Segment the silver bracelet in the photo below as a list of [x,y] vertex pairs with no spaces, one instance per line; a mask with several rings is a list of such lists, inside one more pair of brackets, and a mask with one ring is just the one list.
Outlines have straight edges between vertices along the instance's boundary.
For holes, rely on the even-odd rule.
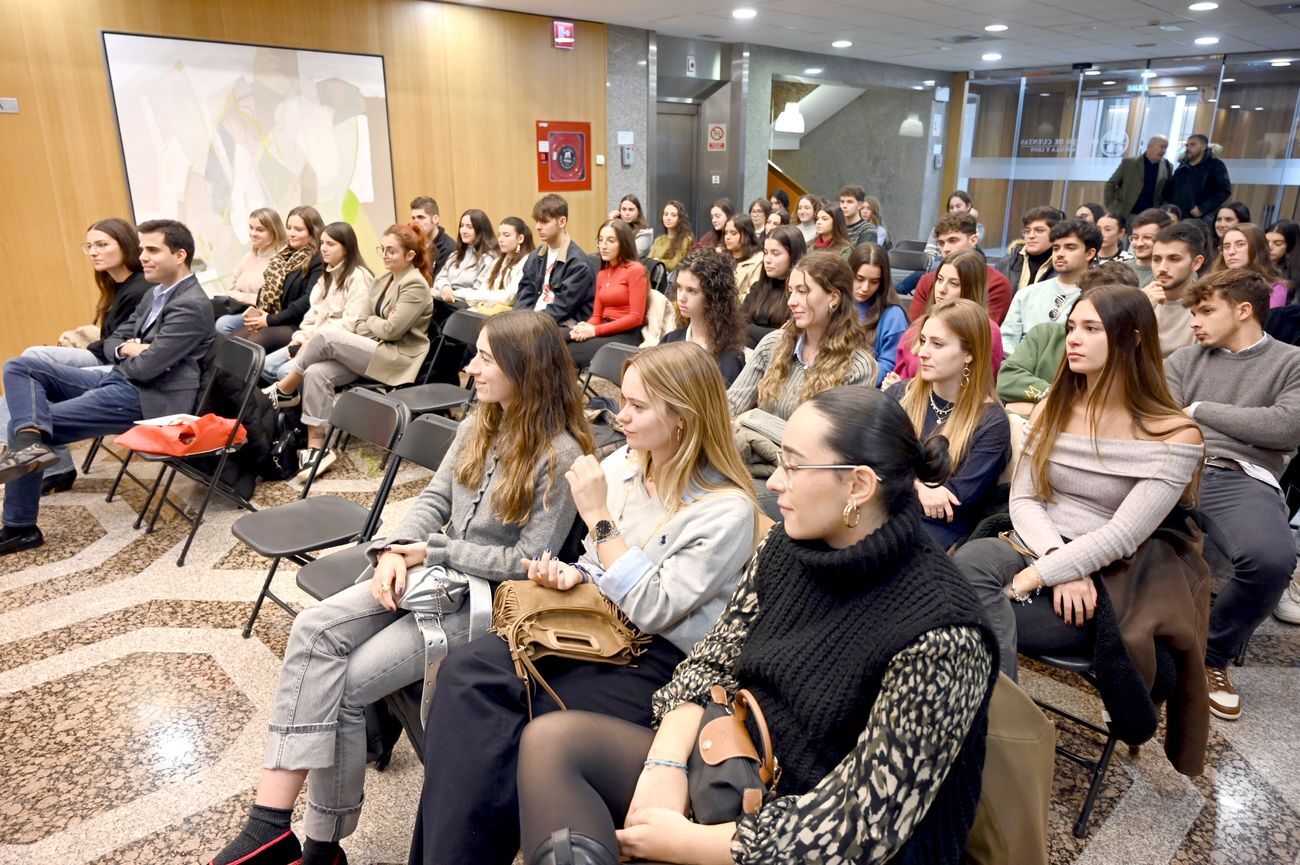
[[659,766],[669,768],[678,769],[685,773],[689,771],[686,764],[676,761],[653,759],[646,759],[643,764],[643,768],[649,768]]
[[1034,597],[1040,594],[1043,588],[1041,584],[1030,592],[1022,594],[1017,593],[1013,584],[1008,584],[1004,592],[1005,596],[1011,600],[1022,605],[1032,604]]

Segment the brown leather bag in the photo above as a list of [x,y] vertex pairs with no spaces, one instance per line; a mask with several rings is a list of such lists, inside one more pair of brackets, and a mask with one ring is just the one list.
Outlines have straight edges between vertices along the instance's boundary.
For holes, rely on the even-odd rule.
[[[552,697],[562,710],[567,707],[536,669],[535,660],[550,656],[625,666],[645,651],[649,638],[637,630],[620,610],[594,584],[584,583],[564,591],[542,586],[530,580],[509,580],[498,585],[493,605],[493,630],[507,642],[517,673],[525,682],[534,681]],[[531,717],[531,689],[527,690]]]

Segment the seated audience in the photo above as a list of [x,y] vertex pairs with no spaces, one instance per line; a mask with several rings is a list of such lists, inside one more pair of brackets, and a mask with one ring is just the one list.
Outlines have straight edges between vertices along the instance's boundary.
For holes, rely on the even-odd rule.
[[[522,847],[527,865],[569,862],[612,865],[625,858],[688,863],[959,862],[975,815],[983,767],[988,702],[996,676],[996,644],[973,594],[952,563],[921,529],[913,482],[939,483],[948,472],[940,438],[919,445],[902,411],[883,395],[865,388],[836,388],[813,397],[792,416],[782,446],[781,469],[767,481],[780,500],[784,522],[771,531],[717,622],[653,699],[653,712],[644,719],[620,719],[580,712],[557,713],[534,722],[524,734],[519,772]],[[773,799],[755,813],[715,826],[691,822],[685,765],[697,745],[703,703],[714,685],[751,691],[765,715],[782,772]]]
[[967,536],[985,514],[987,502],[1011,456],[1010,425],[995,394],[990,352],[995,342],[988,335],[986,310],[972,300],[958,299],[937,304],[922,318],[916,352],[920,363],[915,378],[892,385],[886,393],[900,402],[922,441],[938,435],[944,437],[953,471],[944,483],[930,484],[917,481],[915,487],[924,515],[923,526],[941,549],[949,549]]
[[806,246],[810,248],[817,238],[816,218],[817,200],[814,196],[806,194],[799,198],[794,215],[796,221],[791,224],[796,224],[802,235]]
[[433,293],[435,300],[448,305],[463,307],[468,305],[467,296],[491,270],[498,257],[497,243],[493,237],[492,224],[484,210],[471,209],[464,212],[460,218],[456,248],[434,280]]
[[[958,549],[953,559],[973,583],[999,641],[1002,671],[1016,678],[1018,651],[1084,653],[1088,647],[1097,593],[1091,574],[1135,552],[1188,493],[1204,451],[1200,433],[1171,397],[1163,379],[1155,317],[1143,293],[1126,287],[1100,286],[1074,305],[1067,318],[1066,356],[1045,399],[1032,413],[1023,453],[1014,470],[1009,501],[1014,538],[987,538],[969,542]],[[1026,603],[1045,588],[1050,589],[1051,602]]]
[[864,244],[855,248],[849,259],[849,265],[854,275],[853,298],[859,324],[863,330],[864,343],[871,348],[877,363],[877,386],[893,370],[899,341],[908,325],[908,316],[893,286],[888,254],[883,247],[873,244]]
[[596,240],[602,267],[596,276],[593,312],[587,321],[577,323],[568,331],[569,351],[579,369],[585,369],[598,350],[604,345],[612,342],[635,346],[642,340],[641,329],[646,319],[648,283],[647,272],[636,254],[632,230],[622,219],[611,219],[601,226]]
[[521,218],[510,216],[500,222],[497,233],[497,254],[490,268],[479,277],[473,288],[460,292],[460,298],[477,312],[500,312],[513,307],[527,258],[534,248],[532,233]]
[[1013,353],[1026,332],[1035,325],[1048,321],[1059,321],[1078,297],[1078,281],[1089,268],[1101,244],[1100,232],[1095,225],[1078,220],[1067,220],[1052,227],[1050,235],[1054,275],[1015,294],[1002,325],[1002,338],[1005,354]]
[[759,246],[760,246],[767,227],[767,220],[773,211],[770,202],[763,197],[752,201],[749,208],[749,218]]
[[845,260],[852,253],[853,245],[847,232],[842,209],[827,201],[821,201],[818,206],[816,214],[816,223],[817,237],[812,249],[828,251],[839,255]]
[[1105,210],[1101,204],[1095,203],[1084,203],[1077,208],[1074,214],[1074,218],[1097,225],[1098,220],[1104,215]]
[[773,211],[779,208],[788,211],[791,209],[789,194],[783,189],[778,188],[772,192],[768,199]]
[[[1006,357],[997,375],[997,392],[1009,413],[1028,417],[1035,405],[1044,398],[1065,356],[1066,327],[1063,321],[1048,321],[1030,328],[1014,353]],[[1125,263],[1111,262],[1088,270],[1079,280],[1080,297],[1086,297],[1093,288],[1104,285],[1120,285],[1138,289],[1137,275]]]
[[[978,246],[978,224],[968,211],[945,214],[936,223],[931,235],[937,239],[938,250],[943,258],[967,251],[977,252],[983,259],[983,253]],[[1011,303],[1012,289],[1005,275],[985,261],[989,316],[994,322],[1001,324]],[[915,320],[923,314],[937,277],[937,264],[935,270],[920,276],[915,288],[908,310],[909,319]]]
[[[340,328],[318,332],[294,355],[279,381],[264,390],[276,408],[302,407],[302,421],[308,432],[308,448],[300,457],[301,471],[297,480],[306,481],[318,449],[324,447],[326,430],[336,399],[336,389],[363,376],[393,387],[414,381],[429,348],[428,329],[432,314],[426,241],[417,223],[390,226],[382,235],[380,248],[385,272],[374,281],[369,314],[350,331]],[[323,455],[317,475],[329,469],[338,458],[332,449]]]
[[1266,230],[1270,261],[1289,286],[1288,304],[1300,303],[1300,260],[1300,225],[1290,220],[1280,220],[1270,225]]
[[1269,308],[1285,305],[1289,287],[1272,263],[1268,251],[1268,244],[1263,231],[1251,223],[1243,223],[1227,230],[1220,243],[1219,255],[1210,270],[1215,273],[1230,269],[1249,270],[1258,274],[1270,284]]
[[516,296],[515,309],[522,310],[529,309],[546,313],[563,328],[589,318],[592,311],[595,278],[587,254],[568,236],[568,203],[563,197],[551,192],[538,200],[533,211],[539,246],[526,260]]
[[239,314],[256,303],[258,294],[265,281],[264,272],[273,255],[288,244],[287,235],[278,212],[270,208],[259,208],[250,213],[248,225],[250,249],[235,266],[230,289],[227,293],[213,298],[214,317],[232,314]]
[[[862,209],[867,196],[863,187],[855,185],[846,185],[840,190],[838,202],[845,232],[844,240],[851,248],[863,243],[875,243],[883,245],[883,240],[878,237],[873,224],[863,218]],[[817,228],[819,237],[826,237],[827,233],[819,223]],[[834,210],[835,204],[830,201],[825,201],[826,205]]]
[[786,284],[791,270],[807,252],[801,232],[796,226],[775,228],[766,238],[763,245],[762,274],[743,300],[742,312],[747,331],[746,345],[752,349],[768,334],[785,324],[790,319]]
[[[519,560],[562,545],[576,514],[565,475],[567,467],[593,447],[574,370],[554,322],[535,312],[516,312],[491,318],[480,333],[477,353],[469,368],[479,397],[430,483],[387,537],[368,546],[374,576],[303,610],[294,620],[284,658],[257,791],[243,830],[212,860],[213,864],[292,862],[337,863],[346,861],[338,842],[355,831],[363,803],[367,746],[365,710],[368,705],[425,677],[428,662],[468,641],[471,603],[428,624],[398,606],[410,571],[418,567],[445,568],[494,583],[517,577]],[[304,822],[305,846],[291,831],[292,810],[304,783],[309,786]],[[447,748],[436,748],[427,755],[432,764]]]
[[726,386],[730,386],[744,367],[744,326],[739,305],[736,298],[734,276],[731,265],[725,256],[712,250],[695,250],[679,265],[676,276],[676,305],[678,323],[685,325],[665,335],[661,342],[690,342],[699,345],[715,359]]
[[694,240],[691,223],[684,204],[674,199],[665,204],[661,217],[661,223],[664,233],[654,239],[648,257],[662,262],[669,272],[675,271],[692,247]]
[[722,250],[723,238],[723,229],[727,220],[735,216],[735,209],[730,199],[722,198],[714,202],[709,209],[711,229],[695,241],[691,249],[708,248]]
[[[1172,400],[1200,425],[1206,440],[1204,466],[1201,470],[1199,511],[1210,539],[1233,565],[1233,575],[1219,590],[1211,608],[1205,658],[1212,714],[1233,721],[1241,714],[1241,700],[1228,675],[1228,665],[1287,590],[1296,564],[1296,551],[1288,523],[1288,509],[1278,480],[1300,445],[1300,350],[1265,335],[1263,328],[1269,305],[1269,283],[1253,269],[1232,269],[1216,272],[1189,287],[1186,298],[1198,344],[1177,350],[1165,366]],[[1236,232],[1231,230],[1224,241],[1227,247]]]
[[1152,265],[1155,275],[1154,281],[1142,288],[1155,309],[1162,358],[1167,358],[1177,349],[1194,343],[1190,312],[1184,302],[1196,280],[1196,275],[1204,261],[1201,231],[1185,220],[1162,229],[1156,236],[1153,246]]
[[440,212],[437,202],[430,196],[419,196],[411,201],[411,221],[419,224],[425,234],[427,245],[427,255],[433,280],[437,278],[449,258],[455,250],[456,244],[440,224]]
[[321,232],[320,253],[325,266],[324,273],[312,291],[309,308],[298,329],[292,335],[288,345],[266,355],[261,378],[268,382],[278,382],[289,362],[314,335],[325,330],[336,329],[353,332],[370,313],[372,305],[371,289],[374,278],[362,257],[354,230],[347,222],[335,222],[325,227]]
[[[558,714],[596,713],[643,725],[651,722],[650,698],[719,617],[754,549],[757,515],[751,485],[730,438],[721,378],[712,359],[697,346],[679,343],[645,348],[630,361],[622,381],[623,409],[618,413],[628,444],[601,462],[587,455],[575,461],[566,478],[580,517],[591,530],[579,561],[568,564],[527,549],[515,575],[563,590],[590,581],[650,640],[643,653],[627,666],[542,658],[537,669],[569,710]],[[510,865],[520,847],[516,778],[520,737],[530,719],[558,711],[548,693],[519,678],[506,641],[491,633],[450,654],[440,670],[425,731],[425,775],[410,861]]]
[[1041,282],[1054,276],[1051,229],[1063,219],[1063,214],[1057,209],[1046,205],[1029,209],[1022,218],[1022,232],[1023,242],[1018,245],[1013,243],[1007,255],[994,265],[1007,279],[1013,293],[1018,293],[1029,285]]
[[887,229],[883,222],[879,198],[873,196],[865,196],[860,209],[861,218],[871,227],[875,229],[877,237],[875,243],[887,249],[892,246]]
[[[214,297],[213,306],[217,332],[228,335],[246,327],[245,313],[251,311],[253,319],[260,319],[263,311],[257,304],[278,303],[284,292],[283,283],[293,273],[312,269],[312,260],[318,250],[319,231],[323,224],[317,212],[318,226],[311,226],[303,207],[291,209],[285,228],[280,229],[285,239],[260,267],[261,278],[256,288],[242,293],[242,297],[252,297],[245,303],[229,295]],[[276,212],[264,208],[267,221]],[[250,218],[250,232],[252,223],[262,224],[260,220]],[[273,225],[280,221],[277,213]]]
[[[971,300],[984,309],[993,344],[989,357],[991,364],[991,375],[996,376],[1004,358],[1003,341],[999,327],[989,316],[987,306],[987,266],[983,257],[978,252],[968,251],[946,256],[941,262],[924,310],[926,315],[938,304],[960,298]],[[920,326],[918,318],[899,339],[893,372],[883,380],[886,388],[897,381],[913,378],[920,363],[913,347],[918,341]]]
[[767,218],[766,223],[765,232],[783,225],[789,225],[791,222],[791,216],[789,212],[782,208],[775,208]]
[[325,224],[315,207],[303,206],[291,210],[286,221],[289,243],[285,249],[310,250],[310,256],[304,264],[288,268],[281,280],[272,280],[272,272],[283,259],[278,254],[267,267],[267,281],[258,297],[257,303],[242,313],[242,326],[234,331],[234,335],[261,345],[269,353],[287,345],[310,306],[311,294],[324,269],[324,262],[319,252],[320,236]]
[[638,259],[647,257],[654,239],[654,232],[645,217],[641,203],[638,197],[632,194],[624,195],[617,209],[609,213],[608,219],[621,219],[629,225],[634,232],[635,246]]
[[1226,232],[1242,224],[1252,222],[1249,208],[1242,202],[1235,201],[1223,203],[1217,210],[1213,222],[1215,248],[1221,247]]
[[1154,239],[1159,231],[1177,221],[1161,208],[1148,208],[1131,217],[1129,222],[1130,246],[1134,258],[1126,263],[1136,274],[1140,285],[1148,285],[1154,277],[1151,262]]
[[0,458],[0,484],[4,484],[3,527],[0,531],[0,556],[44,545],[38,519],[43,473],[59,461],[53,447],[126,431],[141,419],[194,411],[200,387],[200,365],[213,338],[212,303],[189,269],[194,250],[194,237],[182,223],[156,219],[139,225],[140,262],[144,278],[155,287],[142,296],[132,316],[103,340],[102,353],[113,363],[112,369],[79,368],[32,357],[12,358],[4,364],[4,397],[9,413],[9,447]]
[[724,225],[722,251],[731,259],[735,272],[736,291],[738,299],[743,302],[762,271],[764,243],[759,240],[749,223],[742,217],[730,217]]
[[[977,222],[977,244],[983,242],[984,234],[984,226],[978,222],[979,215],[973,206],[972,200],[968,193],[963,190],[955,190],[949,195],[946,214],[969,213]],[[937,258],[944,254],[940,248],[936,234],[933,231],[927,241],[924,251],[932,258]]]
[[1127,248],[1125,223],[1123,217],[1115,211],[1106,211],[1096,221],[1096,225],[1101,233],[1102,243],[1094,262],[1098,265],[1114,261],[1123,262],[1133,260],[1134,256]]

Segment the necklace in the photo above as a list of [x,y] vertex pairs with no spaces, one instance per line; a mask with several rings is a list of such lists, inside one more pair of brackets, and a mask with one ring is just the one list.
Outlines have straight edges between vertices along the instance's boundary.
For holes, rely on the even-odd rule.
[[949,404],[946,408],[942,408],[936,403],[933,391],[929,395],[929,404],[936,417],[936,425],[942,425],[948,418],[955,407],[955,403]]

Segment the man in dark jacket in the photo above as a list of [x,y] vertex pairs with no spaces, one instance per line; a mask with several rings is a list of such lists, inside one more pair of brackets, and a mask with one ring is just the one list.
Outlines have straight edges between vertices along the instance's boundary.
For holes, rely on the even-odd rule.
[[533,214],[540,243],[538,249],[529,254],[525,262],[516,296],[514,309],[544,312],[564,327],[591,317],[594,299],[595,277],[586,253],[570,239],[567,231],[568,205],[563,197],[552,193],[542,197],[534,206]]
[[455,242],[440,224],[440,211],[436,200],[428,196],[418,196],[411,201],[411,220],[421,225],[428,239],[432,275],[435,279],[455,249]]
[[1064,218],[1064,214],[1056,208],[1048,206],[1038,206],[1027,211],[1022,218],[1023,245],[1012,247],[1007,255],[994,264],[994,268],[1008,279],[1013,294],[1023,288],[1054,276],[1050,232],[1053,227]]
[[1231,196],[1232,186],[1226,166],[1222,160],[1216,158],[1210,150],[1207,136],[1198,133],[1189,136],[1185,146],[1185,155],[1164,190],[1164,202],[1176,205],[1186,217],[1196,217],[1212,224],[1220,206]]
[[1120,164],[1105,185],[1104,200],[1106,208],[1125,217],[1162,204],[1165,187],[1174,171],[1172,164],[1164,157],[1168,147],[1168,139],[1160,135],[1155,135],[1148,142],[1145,153],[1123,159]]

